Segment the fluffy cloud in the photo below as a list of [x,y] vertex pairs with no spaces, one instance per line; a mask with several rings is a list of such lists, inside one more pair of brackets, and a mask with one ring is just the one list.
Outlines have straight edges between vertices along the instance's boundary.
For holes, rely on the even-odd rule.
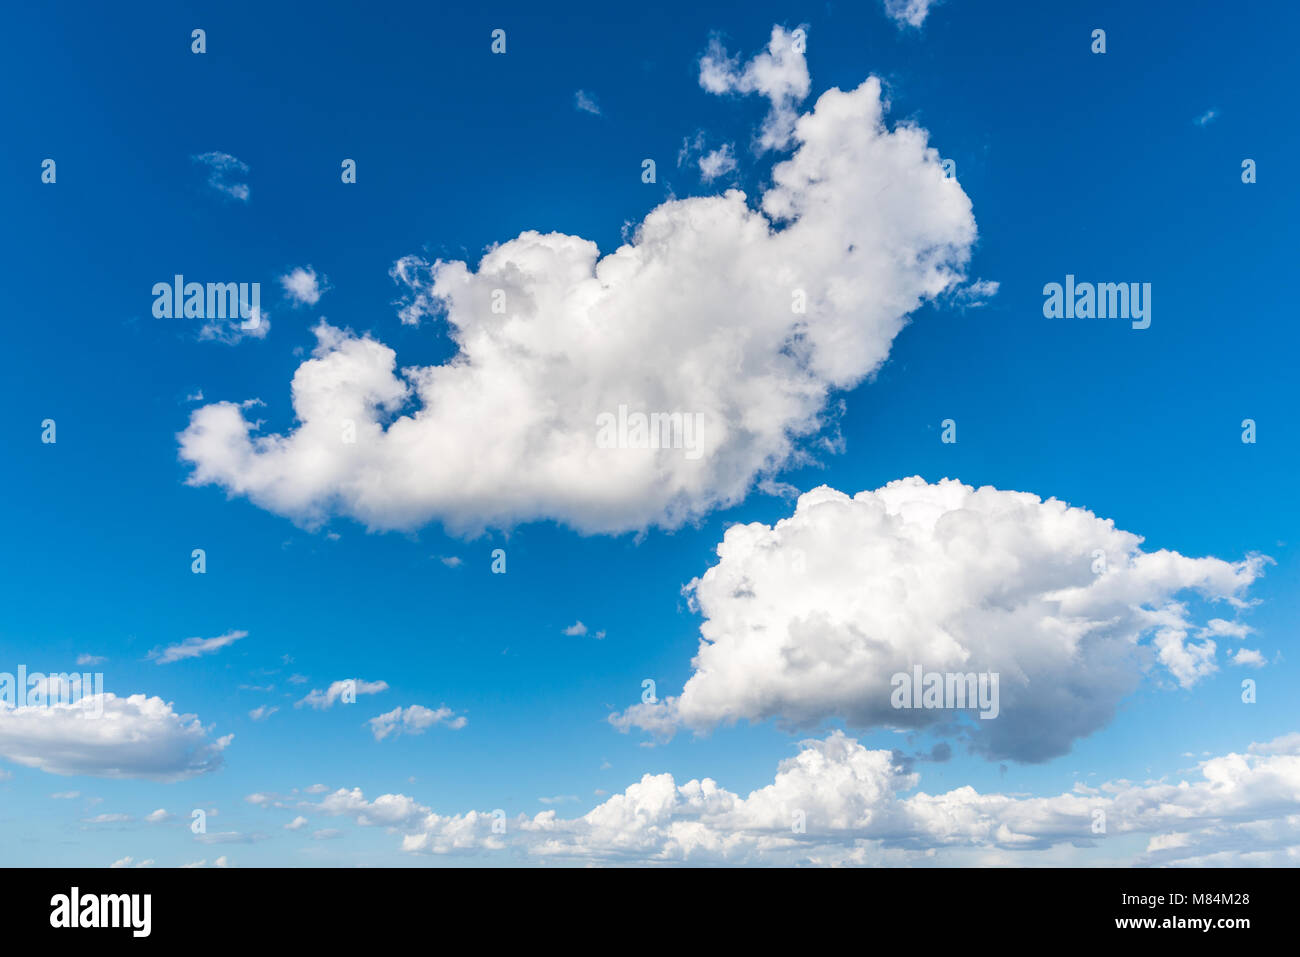
[[884,0],[884,8],[886,15],[895,21],[899,27],[908,26],[919,28],[923,23],[931,7],[935,4],[935,0]]
[[[720,95],[730,93],[747,94],[756,93],[770,100],[770,108],[758,139],[758,145],[763,149],[781,149],[789,144],[798,118],[797,107],[809,94],[811,85],[802,42],[797,42],[794,33],[774,25],[767,50],[757,55],[742,67],[737,58],[729,56],[718,38],[712,38],[708,51],[700,60],[699,84],[708,92]],[[806,28],[800,29],[806,37]]]
[[443,724],[457,731],[467,725],[467,718],[463,716],[456,716],[450,708],[443,706],[435,710],[419,705],[413,705],[406,708],[399,707],[369,720],[369,724],[376,741],[382,740],[390,735],[399,736],[403,734],[420,734],[427,729],[437,724]]
[[315,271],[310,265],[305,267],[297,267],[279,278],[286,295],[295,305],[316,305],[325,289]]
[[706,182],[711,182],[721,176],[736,169],[737,164],[730,144],[724,144],[720,147],[708,153],[701,157],[698,163],[702,180]]
[[85,706],[86,700],[42,706],[10,707],[0,703],[0,755],[17,764],[61,775],[87,775],[111,778],[139,778],[174,781],[214,770],[222,765],[222,754],[234,735],[213,739],[195,715],[175,713],[170,703],[140,694],[123,698],[107,693],[91,697],[92,707]]
[[154,649],[148,655],[149,659],[155,660],[157,664],[162,665],[214,653],[247,636],[249,632],[242,630],[235,630],[216,637],[206,639],[195,637],[187,638],[183,642],[160,649]]
[[[411,529],[436,520],[458,534],[552,518],[588,534],[672,527],[740,501],[758,480],[807,455],[803,441],[826,427],[830,393],[854,387],[883,363],[908,314],[960,282],[976,232],[970,201],[955,180],[946,179],[925,131],[912,125],[885,127],[880,82],[873,77],[852,91],[829,90],[792,128],[793,155],[772,170],[772,184],[753,208],[742,191],[665,202],[647,214],[630,243],[601,258],[595,244],[576,236],[528,231],[491,249],[477,265],[405,257],[391,274],[409,293],[400,314],[407,323],[438,313],[459,353],[447,364],[400,369],[393,349],[371,337],[319,323],[315,350],[292,377],[292,404],[299,425],[285,434],[262,434],[240,404],[221,402],[196,408],[178,440],[191,485],[213,484],[308,526],[346,515],[376,530]],[[723,60],[706,70],[706,86],[796,93],[803,56],[778,48],[736,73]],[[655,444],[633,417],[663,414]]]
[[[1140,549],[1142,539],[1085,510],[1026,493],[910,478],[852,497],[824,486],[800,497],[793,515],[772,525],[732,525],[717,550],[720,561],[685,589],[704,620],[694,670],[680,696],[611,715],[612,723],[669,735],[679,724],[701,729],[738,720],[775,719],[803,729],[837,717],[856,727],[922,728],[967,738],[973,749],[994,759],[1042,761],[1067,752],[1074,740],[1102,728],[1150,667],[1186,688],[1215,668],[1215,641],[1195,636],[1188,596],[1241,608],[1245,589],[1261,574],[1265,558],[1253,557],[1237,562]],[[924,673],[999,674],[1000,712],[996,718],[960,721],[954,710],[896,709],[891,700],[891,676],[923,668]]]
[[[1148,835],[1147,848],[1133,864],[1274,864],[1300,862],[1300,734],[1201,762],[1193,780],[1112,783],[1047,797],[982,794],[968,786],[935,795],[917,789],[920,776],[903,768],[894,752],[868,749],[839,731],[823,740],[802,741],[800,752],[780,764],[772,783],[743,796],[726,790],[709,778],[677,784],[671,774],[648,775],[578,818],[564,819],[552,810],[506,822],[501,815],[473,812],[444,817],[406,795],[386,794],[368,802],[359,789],[340,789],[312,807],[319,814],[351,817],[358,825],[383,827],[400,836],[403,851],[436,854],[509,849],[537,858],[573,861],[689,863],[850,864],[962,863],[973,852],[1081,852],[1127,834]],[[998,863],[1030,864],[1033,859],[1016,855]]]

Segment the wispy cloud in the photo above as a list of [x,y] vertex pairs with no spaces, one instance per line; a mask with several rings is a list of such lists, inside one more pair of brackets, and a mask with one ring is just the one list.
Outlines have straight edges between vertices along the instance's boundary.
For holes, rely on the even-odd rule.
[[214,653],[247,636],[249,632],[242,630],[237,630],[212,638],[191,637],[178,644],[172,645],[160,650],[156,649],[149,652],[148,658],[155,660],[157,664],[162,665]]
[[314,689],[305,697],[295,704],[295,707],[307,706],[320,710],[328,709],[341,700],[345,703],[354,703],[357,696],[374,694],[389,690],[386,681],[369,682],[359,679],[345,679],[333,682],[325,691]]
[[192,156],[192,160],[207,167],[209,174],[207,182],[210,187],[232,198],[247,203],[250,197],[250,190],[247,183],[240,181],[249,171],[249,166],[231,154],[213,151]]

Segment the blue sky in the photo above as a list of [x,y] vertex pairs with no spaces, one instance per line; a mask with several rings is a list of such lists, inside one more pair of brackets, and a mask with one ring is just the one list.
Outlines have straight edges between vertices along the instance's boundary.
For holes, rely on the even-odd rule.
[[[1226,17],[1211,4],[976,4],[947,0],[912,27],[872,4],[572,6],[564,17],[513,4],[483,15],[414,4],[359,13],[355,5],[153,4],[123,15],[70,5],[10,11],[0,64],[5,103],[3,283],[10,347],[0,353],[3,455],[1,671],[74,671],[78,655],[100,656],[106,692],[155,698],[200,721],[203,746],[233,734],[209,767],[163,782],[132,772],[129,748],[117,776],[84,773],[96,738],[76,729],[71,746],[0,710],[0,861],[20,865],[178,864],[464,866],[584,861],[959,863],[1295,863],[1300,837],[1259,808],[1203,812],[1184,858],[1159,856],[1170,822],[1123,821],[1104,836],[1055,834],[1022,851],[987,836],[947,844],[917,822],[895,835],[851,828],[768,853],[748,846],[728,858],[647,837],[643,853],[622,854],[575,824],[568,852],[547,857],[515,822],[549,811],[573,821],[650,775],[712,780],[737,796],[765,787],[806,738],[916,755],[947,741],[951,760],[905,762],[920,778],[898,793],[976,791],[1047,799],[1121,779],[1129,789],[1204,780],[1201,763],[1261,745],[1242,773],[1265,775],[1293,805],[1298,781],[1295,733],[1296,509],[1288,492],[1298,459],[1289,237],[1300,210],[1285,177],[1296,136],[1276,112],[1279,92],[1294,88],[1294,9]],[[241,413],[283,436],[297,428],[289,384],[316,347],[320,320],[393,349],[397,368],[441,366],[457,353],[444,315],[401,322],[397,305],[415,293],[389,275],[403,257],[468,263],[528,230],[580,236],[612,254],[659,205],[741,188],[752,210],[800,140],[763,151],[755,134],[779,106],[762,92],[711,94],[700,82],[715,37],[734,85],[777,26],[806,31],[806,56],[781,68],[811,84],[788,108],[809,115],[823,93],[879,76],[889,103],[884,132],[921,127],[957,181],[913,190],[933,165],[902,172],[880,208],[885,246],[913,227],[960,249],[948,289],[908,299],[933,278],[887,263],[860,291],[866,306],[909,316],[878,366],[863,360],[846,388],[830,383],[817,430],[795,436],[777,468],[753,475],[742,452],[719,450],[704,481],[738,470],[744,491],[731,505],[692,485],[684,523],[589,473],[590,496],[521,481],[551,464],[539,456],[504,469],[428,450],[413,475],[389,461],[370,527],[327,481],[302,511],[275,497],[310,470],[307,452],[264,484],[213,451],[197,453],[219,478],[196,484],[180,438],[199,409],[260,399]],[[1244,637],[1218,636],[1215,662],[1188,681],[1147,660],[1114,710],[1047,761],[981,753],[964,733],[898,732],[818,700],[804,723],[790,717],[814,690],[753,712],[731,701],[735,724],[692,711],[672,738],[614,726],[653,678],[661,698],[682,693],[705,619],[682,589],[712,566],[728,527],[788,519],[798,493],[824,485],[851,495],[912,476],[1054,497],[1144,539],[1141,549],[1231,564],[1266,555],[1234,606],[1184,592],[1134,593],[1133,603],[1181,601],[1198,629],[1214,617],[1249,626]],[[152,286],[179,273],[197,281],[259,282],[270,331],[232,343],[200,337],[203,320],[154,318]],[[1066,277],[1152,284],[1152,324],[1043,318],[1043,285]],[[700,274],[744,273],[751,261],[728,258],[621,299],[649,318],[720,294]],[[504,848],[481,836],[437,855],[402,849],[404,838],[447,831],[441,817],[502,809],[509,822]],[[424,808],[389,828],[323,797],[357,787],[367,800],[400,793]],[[715,310],[650,336],[685,368],[709,340]],[[376,740],[369,719],[414,705],[466,718]],[[387,690],[323,710],[295,703],[348,678],[385,683]],[[491,455],[468,387],[439,413]],[[154,650],[243,631],[247,636],[202,656],[161,664]],[[541,369],[541,382],[579,388],[603,353],[608,327],[565,376]],[[1207,835],[1229,819],[1267,826],[1228,854]],[[697,134],[705,152],[731,143],[736,166],[710,182],[701,177]],[[293,301],[280,278],[310,268],[320,299]],[[246,198],[212,186],[212,153],[238,160],[218,183],[247,185]],[[431,500],[397,490],[405,480],[454,490]],[[205,841],[187,826],[195,808],[213,810]],[[846,231],[877,209],[844,204]],[[1228,655],[1258,649],[1263,666],[1234,665]],[[853,352],[828,333],[825,363]],[[683,383],[646,360],[646,381]],[[1257,703],[1240,703],[1242,678],[1258,682]],[[382,428],[419,406],[411,401],[380,416]],[[356,159],[357,183],[340,182],[342,159]],[[206,53],[191,53],[192,29],[206,30]],[[495,28],[508,34],[504,56],[489,50]],[[206,574],[191,573],[194,548],[206,550]],[[57,422],[57,443],[41,443],[43,420]],[[56,183],[41,182],[43,159],[57,161]],[[1257,162],[1258,182],[1241,182],[1245,158]],[[944,419],[956,421],[958,442],[941,442]],[[642,182],[642,159],[656,160],[656,182]],[[496,548],[506,550],[507,573],[491,573]],[[1096,28],[1106,30],[1106,53],[1090,52]],[[1069,669],[1029,677],[1068,684]],[[863,165],[844,184],[884,174]],[[43,754],[78,752],[56,768]]]

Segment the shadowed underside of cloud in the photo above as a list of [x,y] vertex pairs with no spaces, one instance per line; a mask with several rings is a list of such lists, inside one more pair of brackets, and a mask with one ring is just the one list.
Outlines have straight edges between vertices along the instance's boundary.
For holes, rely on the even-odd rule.
[[[464,262],[401,260],[393,276],[409,290],[403,321],[438,315],[459,351],[447,364],[400,369],[393,349],[373,338],[320,323],[314,355],[297,369],[291,387],[297,427],[285,434],[262,434],[239,403],[221,402],[197,408],[178,440],[193,485],[213,484],[309,527],[341,514],[375,529],[411,529],[435,520],[461,534],[551,518],[588,534],[677,526],[742,499],[758,480],[808,455],[807,440],[827,426],[827,397],[861,382],[881,365],[910,312],[959,283],[976,235],[970,200],[954,180],[946,179],[925,131],[909,124],[886,128],[880,82],[873,77],[852,91],[828,90],[790,130],[795,152],[772,170],[772,184],[753,207],[740,191],[664,202],[647,215],[630,243],[601,258],[595,243],[576,236],[528,231],[491,249],[474,270]],[[700,424],[696,455],[681,448],[640,447],[635,435],[614,448],[600,442],[599,417],[616,415],[673,413]],[[736,83],[727,88],[770,95],[776,111],[807,92],[790,78],[807,71],[800,53],[780,57],[780,83]],[[778,29],[772,37],[777,51],[791,36]]]
[[904,864],[985,863],[1028,865],[1065,860],[1078,849],[1103,849],[1106,841],[1132,835],[1149,835],[1146,850],[1134,861],[1126,848],[1115,852],[1129,863],[1143,865],[1300,865],[1300,734],[1201,762],[1198,777],[1188,781],[1118,782],[1042,798],[980,793],[968,786],[935,795],[916,790],[920,776],[903,770],[889,751],[868,749],[837,731],[824,740],[804,741],[798,754],[780,763],[773,783],[741,797],[708,778],[677,784],[671,774],[648,775],[579,818],[562,820],[554,810],[510,820],[478,811],[443,817],[405,795],[387,794],[369,802],[359,789],[339,789],[311,807],[318,814],[349,817],[362,826],[384,827],[401,836],[402,849],[413,854],[441,854],[507,850],[535,858],[616,863]]
[[[774,524],[733,525],[717,549],[719,562],[685,588],[694,608],[705,618],[691,676],[678,697],[632,707],[609,718],[616,727],[668,736],[681,726],[702,730],[741,720],[773,719],[803,730],[837,718],[856,728],[921,728],[966,739],[972,749],[990,758],[1038,762],[1066,753],[1074,741],[1107,725],[1122,700],[1149,674],[1186,688],[1217,669],[1215,635],[1242,636],[1250,630],[1217,617],[1199,626],[1187,602],[1193,598],[1239,610],[1248,603],[1241,597],[1268,561],[1258,555],[1236,562],[1141,550],[1141,538],[1086,510],[1021,492],[910,478],[852,497],[824,486],[800,497],[793,515]],[[894,707],[891,677],[920,665],[925,673],[999,674],[1000,711],[991,721],[948,710]]]
[[14,763],[59,775],[85,775],[109,778],[138,778],[165,781],[179,780],[218,769],[233,735],[212,739],[195,714],[177,714],[169,702],[139,694],[121,698],[109,692],[75,702],[13,708],[0,704],[0,756]]

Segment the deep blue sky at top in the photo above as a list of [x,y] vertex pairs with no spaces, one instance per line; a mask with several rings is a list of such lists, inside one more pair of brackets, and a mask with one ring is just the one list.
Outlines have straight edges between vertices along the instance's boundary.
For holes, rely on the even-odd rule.
[[[1294,367],[1299,346],[1292,275],[1300,208],[1294,183],[1295,6],[949,1],[917,31],[899,31],[875,3],[566,4],[562,13],[527,5],[177,3],[20,5],[7,10],[0,45],[0,293],[6,308],[0,386],[0,669],[69,670],[77,653],[103,654],[109,691],[156,694],[236,737],[222,772],[177,785],[62,780],[21,768],[0,785],[0,861],[31,857],[18,832],[29,827],[50,862],[83,862],[90,835],[47,792],[78,787],[131,814],[216,803],[248,830],[273,827],[241,805],[244,794],[315,783],[407,792],[447,813],[478,806],[536,813],[538,795],[576,794],[585,809],[595,787],[617,792],[648,770],[715,778],[736,792],[765,784],[794,739],[773,727],[724,729],[648,751],[604,723],[607,712],[637,700],[644,676],[674,694],[687,676],[699,628],[679,589],[706,568],[727,524],[780,519],[793,503],[761,494],[680,532],[591,539],[543,523],[465,543],[431,527],[415,535],[374,535],[343,521],[333,542],[212,488],[187,488],[175,441],[198,390],[209,400],[261,398],[269,430],[291,426],[288,385],[318,317],[373,334],[397,350],[400,366],[441,361],[450,351],[438,325],[400,326],[389,266],[410,252],[476,262],[486,247],[530,229],[581,234],[609,253],[656,203],[711,190],[675,158],[695,130],[739,143],[739,185],[757,197],[772,166],[745,149],[765,102],[709,96],[699,88],[697,59],[716,30],[732,53],[758,52],[774,24],[806,25],[813,94],[882,76],[897,120],[923,125],[973,201],[980,238],[969,275],[1002,283],[983,309],[926,308],[916,315],[878,377],[845,397],[845,453],[780,477],[805,490],[823,482],[851,493],[911,474],[1024,490],[1087,507],[1160,548],[1233,560],[1260,550],[1278,561],[1251,593],[1265,601],[1250,617],[1268,654],[1293,647],[1300,568],[1293,486],[1300,452]],[[1204,699],[1232,695],[1242,672],[1229,669],[1190,692],[1143,692],[1109,729],[1047,767],[1005,769],[959,755],[923,783],[1060,792],[1076,772],[1136,776],[1175,770],[1180,751],[1227,750],[1294,729],[1295,666],[1284,660],[1261,672],[1258,708],[1205,724]],[[236,347],[195,341],[193,324],[152,318],[150,287],[180,272],[199,281],[261,281],[272,333]],[[1041,286],[1065,277],[1153,283],[1152,327],[1044,320]],[[393,706],[445,702],[470,716],[469,728],[376,744],[358,723]],[[346,676],[387,680],[394,690],[347,713],[294,711],[284,676],[310,674],[312,688]],[[151,647],[240,628],[251,636],[214,658],[164,667],[141,660]],[[251,166],[247,205],[213,192],[191,155],[227,151]],[[332,285],[315,311],[276,302],[276,276],[310,262]],[[270,843],[239,849],[248,862],[275,862],[291,851]],[[184,854],[138,835],[141,854],[175,864]],[[560,634],[576,618],[609,634],[602,643]],[[489,550],[505,543],[510,573],[489,575]],[[249,722],[247,710],[269,702],[284,709],[265,724]],[[600,117],[573,109],[577,89],[597,98]],[[207,549],[209,574],[190,575],[190,549]],[[38,442],[43,418],[58,420],[58,446]],[[508,55],[488,53],[495,27],[508,30]],[[957,419],[959,443],[940,444],[939,422]],[[338,182],[343,157],[358,161],[358,184]],[[390,838],[367,836],[377,860],[392,859]],[[1240,443],[1242,418],[1258,421],[1258,445]],[[1089,53],[1089,33],[1107,30],[1107,55]],[[190,54],[192,28],[207,30],[208,53]],[[39,182],[44,157],[58,161],[57,185]],[[657,159],[659,183],[640,182],[644,157]],[[1245,157],[1258,161],[1258,184],[1239,181]],[[238,690],[274,681],[271,695]]]

